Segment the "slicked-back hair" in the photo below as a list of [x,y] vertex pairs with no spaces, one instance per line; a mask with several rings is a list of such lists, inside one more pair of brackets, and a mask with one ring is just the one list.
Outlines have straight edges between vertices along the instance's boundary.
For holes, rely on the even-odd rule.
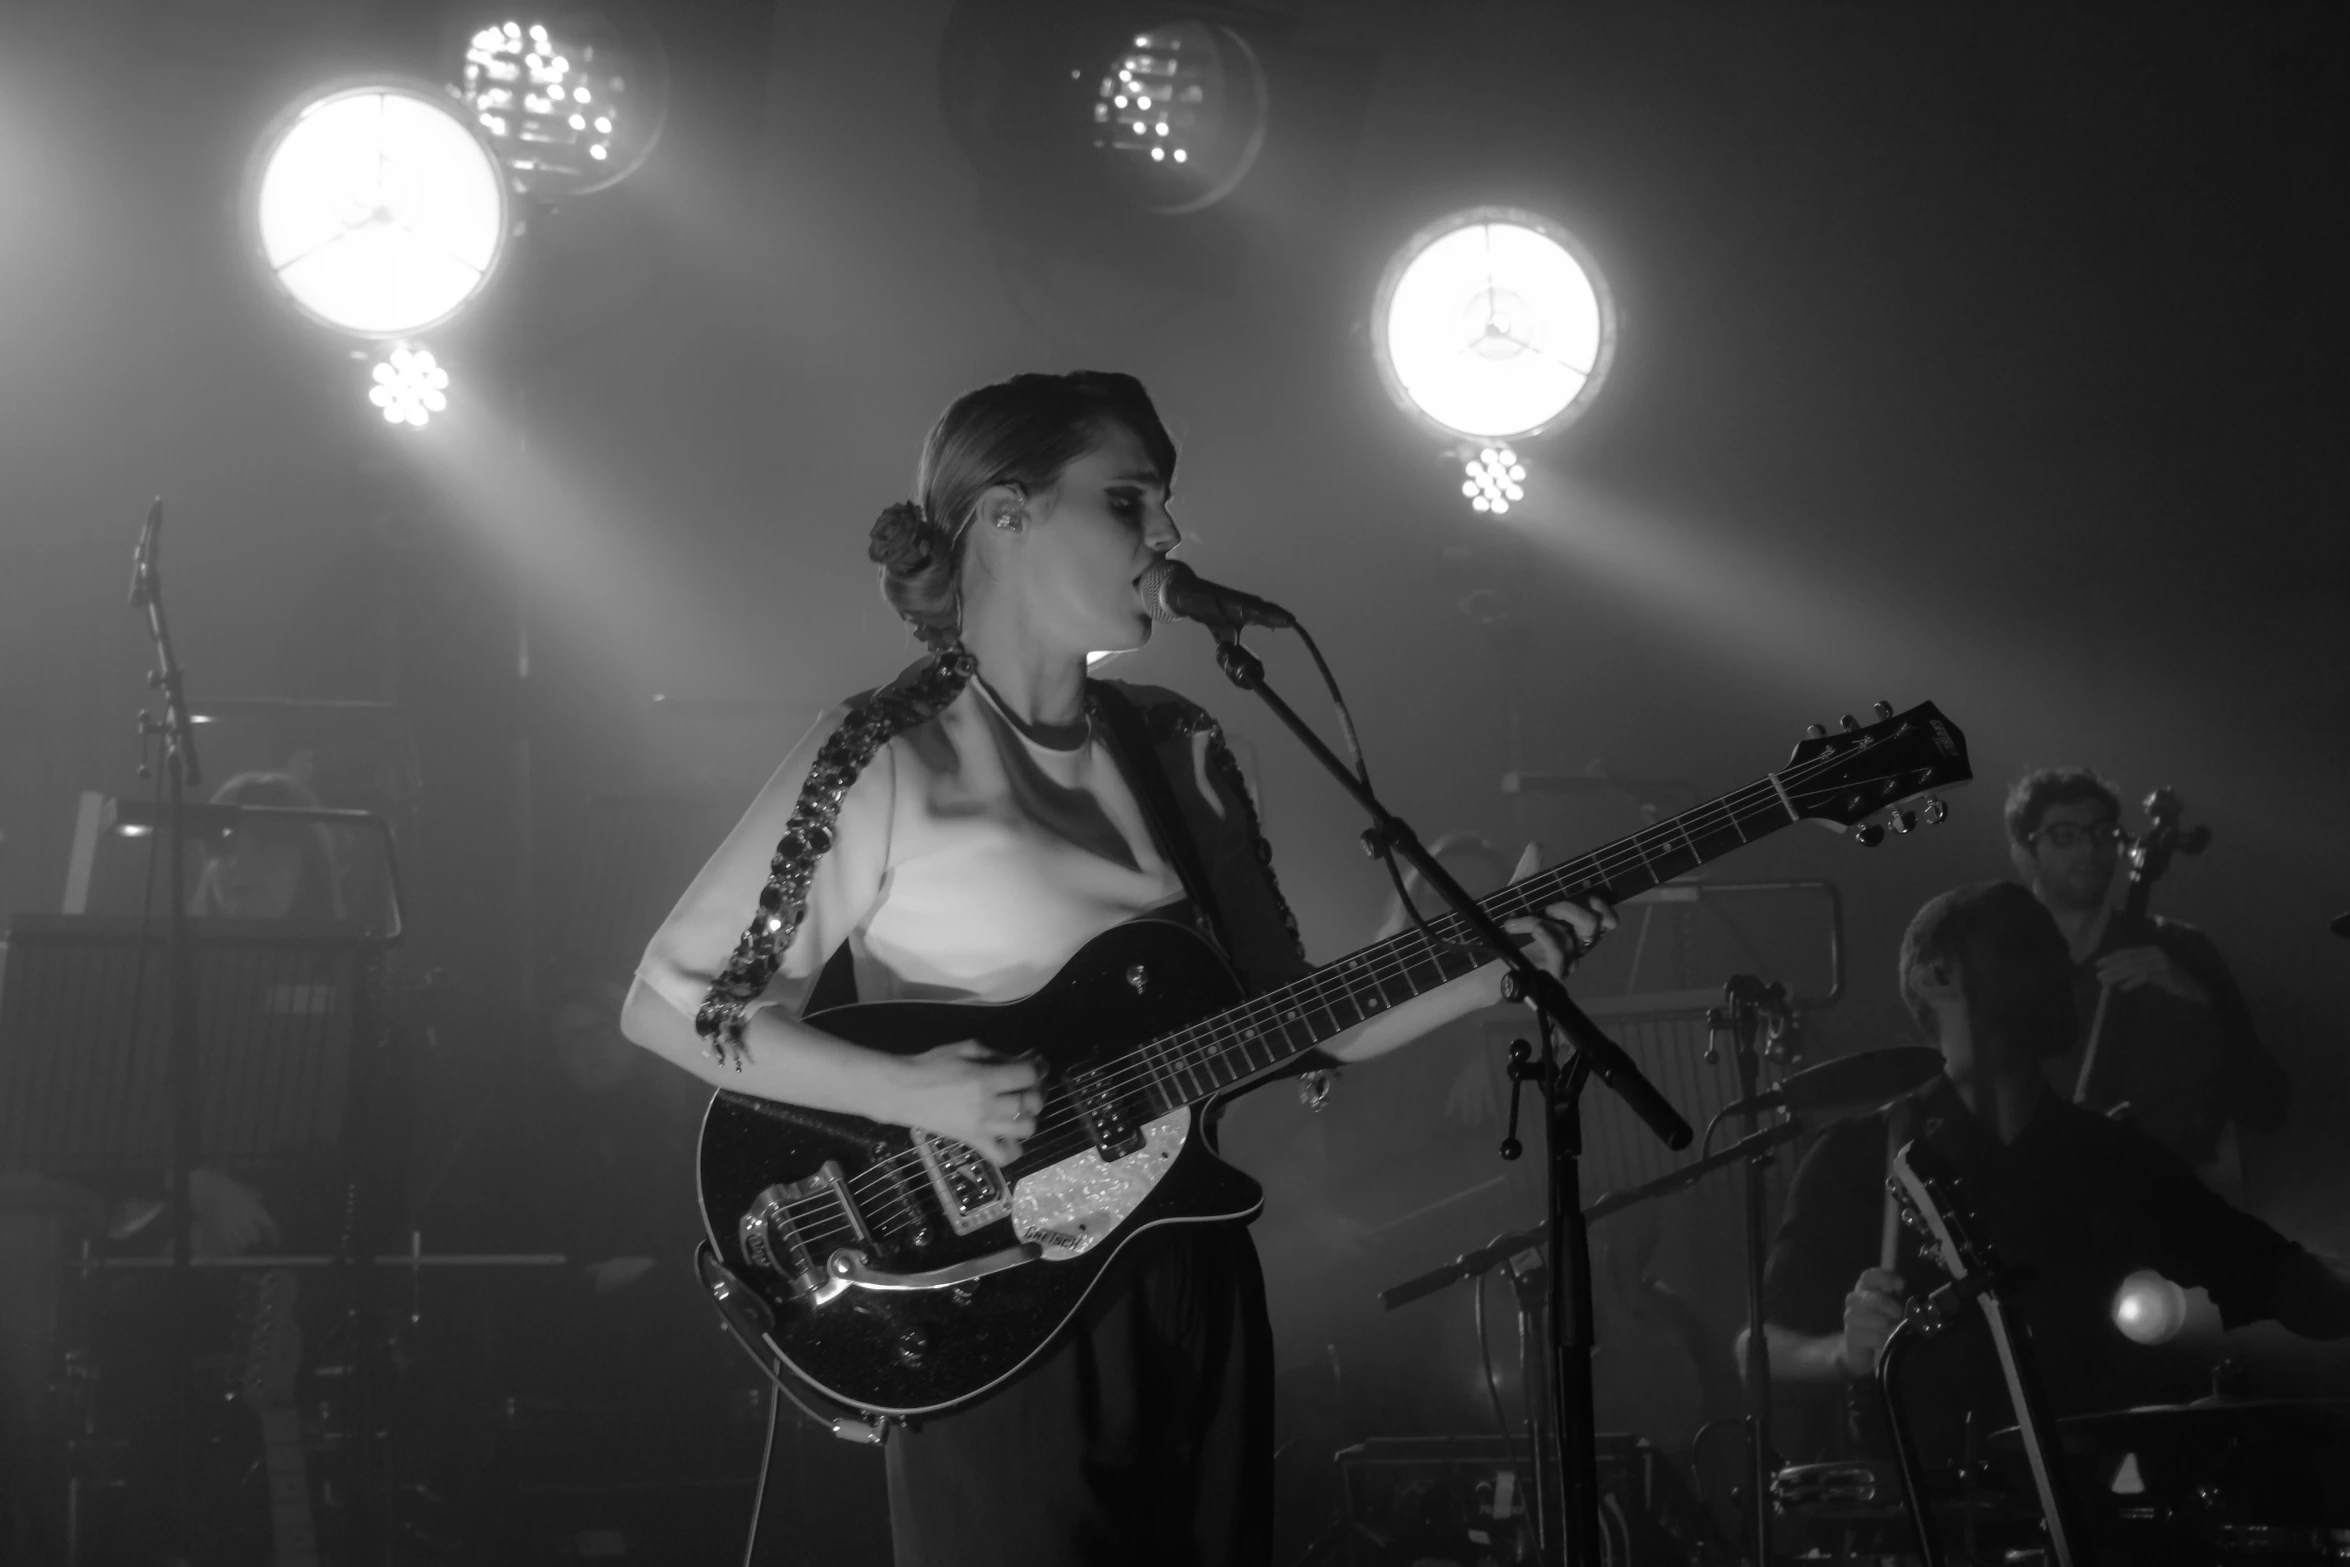
[[1033,495],[1058,484],[1068,467],[1117,429],[1129,432],[1140,442],[1164,485],[1173,487],[1177,449],[1147,392],[1136,377],[1117,372],[1081,371],[1060,374],[1027,373],[965,393],[949,405],[928,434],[917,466],[914,489],[931,547],[895,562],[881,557],[883,597],[933,647],[951,644],[960,632],[960,576],[975,508],[982,493],[997,485],[1012,484]]

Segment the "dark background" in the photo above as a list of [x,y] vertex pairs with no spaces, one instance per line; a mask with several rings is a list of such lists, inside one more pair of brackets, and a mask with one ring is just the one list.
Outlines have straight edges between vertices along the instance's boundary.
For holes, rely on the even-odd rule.
[[[440,967],[435,1082],[528,1082],[530,1018],[583,882],[585,795],[652,791],[741,801],[820,704],[883,679],[917,651],[872,590],[864,525],[904,490],[923,430],[958,390],[1026,368],[1123,367],[1144,377],[1184,446],[1177,507],[1196,567],[1298,608],[1345,678],[1386,796],[1418,825],[1581,849],[1634,826],[1628,806],[1513,808],[1497,787],[1506,767],[1685,777],[1711,795],[1776,766],[1805,723],[1931,697],[1968,733],[1978,778],[1943,829],[1870,852],[1805,828],[1746,851],[1722,874],[1834,878],[1846,900],[1851,992],[1813,1026],[1820,1052],[1894,1042],[1893,950],[1908,913],[1947,884],[2007,874],[1997,797],[2026,765],[2086,762],[2138,795],[2169,782],[2218,841],[2162,884],[2156,905],[2215,934],[2299,1089],[2292,1124],[2254,1153],[2258,1205],[2310,1244],[2344,1251],[2350,951],[2323,927],[2350,899],[2340,777],[2350,761],[2350,431],[2345,12],[2337,5],[1896,8],[1848,4],[1301,4],[1277,9],[1273,130],[1260,171],[1202,223],[1095,219],[976,175],[939,111],[943,3],[664,4],[675,107],[654,158],[620,188],[531,216],[503,277],[438,347],[455,376],[452,410],[422,433],[386,430],[363,401],[365,367],[277,299],[240,249],[240,180],[269,117],[318,80],[373,64],[431,74],[452,22],[429,7],[15,0],[0,27],[0,908],[56,908],[76,789],[130,790],[145,644],[121,591],[144,504],[168,496],[164,573],[195,694],[374,697],[402,702],[422,746],[427,795],[411,858],[415,968]],[[1569,223],[1609,277],[1624,315],[1617,370],[1587,420],[1529,449],[1531,498],[1504,523],[1468,515],[1427,438],[1380,391],[1363,322],[1380,266],[1403,237],[1447,210],[1498,200]],[[1252,756],[1285,884],[1318,957],[1365,940],[1386,896],[1341,798],[1211,668],[1205,638],[1175,629],[1120,672],[1181,687],[1221,711]],[[1323,1322],[1366,1305],[1288,1292],[1275,1303],[1288,1362],[1311,1361]],[[1299,1136],[1285,1094],[1241,1113],[1241,1154]],[[661,717],[654,695],[756,700],[719,721]],[[601,946],[633,948],[661,909],[616,905]],[[1483,1237],[1462,1232],[1368,1270],[1401,1277]],[[1274,677],[1302,701],[1310,669],[1272,641]],[[1496,637],[1461,607],[1482,589],[1511,625]],[[1510,755],[1505,690],[1523,709],[1522,752]]]

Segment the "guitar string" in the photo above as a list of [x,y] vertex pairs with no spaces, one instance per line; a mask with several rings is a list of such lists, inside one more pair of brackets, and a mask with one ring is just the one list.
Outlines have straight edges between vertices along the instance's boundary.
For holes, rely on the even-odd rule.
[[[1337,1018],[1336,1003],[1355,1006],[1360,1020],[1377,1014],[1364,1012],[1352,997],[1393,977],[1411,978],[1411,969],[1433,963],[1441,970],[1446,959],[1484,951],[1481,943],[1456,938],[1437,947],[1416,929],[1322,967],[1269,995],[1256,998],[1142,1047],[1137,1056],[1157,1045],[1164,1075],[1197,1071],[1201,1064],[1237,1045],[1246,1050],[1271,1027],[1286,1036],[1287,1026],[1317,1009]],[[1495,893],[1483,906],[1495,919],[1508,919],[1548,903],[1561,885],[1592,884],[1589,871],[1601,871],[1596,884],[1604,885],[1635,863],[1653,872],[1652,857],[1640,848],[1636,838],[1659,834],[1684,840],[1673,852],[1696,849],[1696,828],[1711,834],[1726,821],[1745,843],[1753,840],[1737,825],[1749,813],[1734,802],[1746,794],[1780,814],[1783,809],[1766,783],[1748,786],[1714,804],[1670,821],[1608,849]],[[1147,1060],[1108,1075],[1102,1084],[1116,1092],[1149,1085],[1153,1065]],[[1279,1063],[1283,1052],[1260,1064],[1244,1052],[1247,1068],[1228,1081],[1208,1083],[1210,1093]],[[1430,924],[1442,934],[1470,935],[1466,920],[1449,912]]]
[[[1114,1095],[1138,1086],[1151,1087],[1153,1076],[1166,1078],[1179,1093],[1185,1091],[1174,1074],[1191,1073],[1197,1084],[1203,1064],[1241,1044],[1248,1067],[1226,1082],[1210,1081],[1209,1093],[1277,1064],[1280,1055],[1261,1065],[1253,1060],[1253,1044],[1264,1036],[1266,1020],[1280,1027],[1286,1044],[1286,1024],[1317,1008],[1337,1022],[1336,1000],[1351,1001],[1365,985],[1400,975],[1410,982],[1412,968],[1435,963],[1440,976],[1446,961],[1481,949],[1457,942],[1435,947],[1416,929],[1408,937],[1358,955],[1351,966],[1344,960],[1302,978],[1273,997],[1255,998],[1212,1020],[1138,1048],[1138,1057],[1156,1046],[1161,1065],[1148,1061],[1110,1073],[1101,1085]],[[1791,768],[1775,788],[1768,777],[1552,872],[1496,893],[1488,909],[1498,918],[1514,917],[1509,905],[1538,906],[1548,894],[1531,891],[1546,882],[1559,882],[1586,865],[1609,870],[1601,885],[1636,860],[1654,876],[1642,839],[1682,840],[1672,851],[1695,850],[1698,827],[1710,834],[1726,821],[1743,842],[1752,841],[1739,824],[1749,814],[1748,803],[1787,807],[1778,789],[1800,770]],[[1048,1164],[1081,1151],[1092,1142],[1064,1101],[1047,1109],[1017,1164]],[[849,1180],[850,1196],[871,1199],[919,1165],[919,1149],[907,1149],[880,1161]],[[830,1210],[834,1199],[821,1194],[785,1205],[796,1221],[810,1208]],[[855,1235],[845,1221],[810,1230],[804,1241]],[[1233,1020],[1248,1014],[1258,1025],[1244,1030]],[[1449,927],[1466,927],[1456,914],[1438,922]],[[1282,1008],[1278,1002],[1293,998],[1300,1004]],[[1067,1131],[1080,1134],[1061,1148]],[[1814,772],[1830,758],[1801,770]]]
[[[1303,977],[1270,996],[1255,998],[1211,1019],[1137,1048],[1139,1062],[1107,1073],[1098,1086],[1116,1097],[1165,1077],[1178,1092],[1187,1092],[1174,1076],[1188,1072],[1198,1084],[1205,1064],[1241,1045],[1246,1068],[1225,1081],[1208,1078],[1208,1094],[1277,1064],[1283,1053],[1260,1065],[1253,1058],[1253,1046],[1273,1027],[1286,1044],[1287,1025],[1318,1009],[1337,1021],[1336,1001],[1348,1004],[1366,987],[1399,976],[1412,983],[1411,969],[1435,963],[1441,976],[1445,962],[1483,949],[1461,941],[1435,946],[1416,930]],[[1774,817],[1787,809],[1779,790],[1847,754],[1837,753],[1781,773],[1776,787],[1769,776],[1535,879],[1504,889],[1488,901],[1488,912],[1505,919],[1543,903],[1551,894],[1531,889],[1575,879],[1570,872],[1604,869],[1601,886],[1635,863],[1654,874],[1643,840],[1663,840],[1673,854],[1697,849],[1697,832],[1713,833],[1726,823],[1745,842],[1753,841],[1739,824],[1759,805]],[[1080,1152],[1092,1142],[1064,1101],[1047,1107],[1018,1163],[1035,1167]],[[919,1163],[919,1149],[908,1149],[882,1160],[848,1181],[852,1196],[871,1198]],[[1466,922],[1450,913],[1434,924],[1465,931]],[[827,1207],[832,1199],[820,1194],[790,1206]],[[1064,1148],[1057,1133],[1078,1133]]]
[[[1271,995],[1250,999],[1209,1019],[1136,1047],[1137,1064],[1116,1068],[1099,1080],[1098,1088],[1116,1098],[1163,1077],[1181,1092],[1176,1073],[1192,1073],[1196,1083],[1205,1064],[1239,1047],[1248,1066],[1226,1082],[1211,1082],[1204,1097],[1279,1063],[1284,1052],[1260,1065],[1253,1061],[1253,1045],[1273,1026],[1285,1042],[1288,1022],[1306,1022],[1309,1010],[1321,1010],[1337,1022],[1336,1000],[1353,1006],[1367,1020],[1353,997],[1394,977],[1412,982],[1412,968],[1435,964],[1441,976],[1445,960],[1483,951],[1481,944],[1453,941],[1437,946],[1418,928],[1310,973]],[[1759,804],[1780,815],[1808,777],[1851,754],[1835,751],[1743,787],[1547,873],[1504,888],[1485,901],[1486,911],[1496,919],[1509,919],[1549,901],[1552,891],[1534,892],[1537,887],[1588,878],[1589,870],[1602,870],[1598,886],[1635,865],[1654,874],[1643,840],[1681,840],[1669,852],[1696,851],[1698,865],[1708,861],[1696,843],[1699,829],[1710,835],[1726,824],[1745,843],[1753,841],[1739,824]],[[1047,1106],[1017,1164],[1053,1163],[1092,1144],[1065,1099]],[[920,1150],[912,1147],[882,1159],[846,1181],[851,1198],[881,1196],[920,1165]],[[836,1200],[827,1193],[781,1204],[795,1219],[807,1209],[830,1209]],[[1467,930],[1467,922],[1454,912],[1429,923],[1431,931]],[[818,1234],[855,1238],[855,1230],[845,1219]],[[1078,1131],[1079,1139],[1063,1150],[1056,1132]],[[1293,1057],[1311,1044],[1286,1051]],[[1802,820],[1795,812],[1784,826]]]

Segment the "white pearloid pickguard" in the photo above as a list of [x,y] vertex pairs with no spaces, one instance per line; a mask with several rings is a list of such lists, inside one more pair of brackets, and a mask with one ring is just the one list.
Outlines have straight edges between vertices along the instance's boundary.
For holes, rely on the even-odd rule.
[[1090,1149],[1018,1181],[1012,1197],[1012,1220],[1016,1235],[1043,1248],[1043,1260],[1069,1260],[1083,1255],[1115,1230],[1150,1193],[1172,1164],[1187,1138],[1192,1116],[1187,1106],[1145,1126],[1143,1147],[1114,1162],[1105,1162],[1097,1151]]

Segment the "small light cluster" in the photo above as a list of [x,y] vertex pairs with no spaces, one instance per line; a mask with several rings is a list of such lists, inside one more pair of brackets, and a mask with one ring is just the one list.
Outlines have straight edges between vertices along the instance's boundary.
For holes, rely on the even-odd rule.
[[1207,91],[1198,71],[1187,69],[1181,29],[1135,35],[1133,48],[1120,58],[1101,82],[1094,111],[1095,146],[1114,153],[1146,158],[1155,163],[1187,164],[1206,105]]
[[625,78],[598,72],[593,44],[569,44],[553,36],[544,25],[510,21],[475,33],[465,55],[463,96],[521,187],[539,195],[558,195],[596,188],[610,178]]
[[1480,449],[1464,463],[1465,478],[1460,490],[1478,513],[1505,514],[1512,504],[1523,500],[1526,470],[1513,449],[1506,447],[1488,446]]
[[446,393],[450,378],[430,351],[399,346],[373,367],[369,401],[381,411],[386,422],[421,428],[435,415],[448,408]]

